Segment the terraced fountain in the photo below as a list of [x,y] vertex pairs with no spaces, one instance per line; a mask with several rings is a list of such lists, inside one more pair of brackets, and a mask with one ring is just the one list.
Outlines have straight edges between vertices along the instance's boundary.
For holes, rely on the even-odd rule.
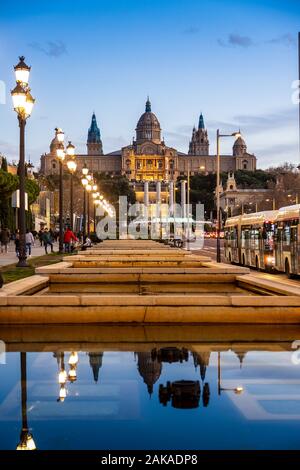
[[153,241],[133,240],[113,240],[103,242],[97,247],[73,256],[66,257],[60,263],[36,269],[36,275],[7,285],[0,292],[0,322],[14,324],[129,323],[147,324],[156,323],[162,324],[179,323],[235,323],[296,324],[300,323],[300,289],[293,284],[263,279],[251,274],[248,268],[214,263],[209,259],[181,249],[175,249]]

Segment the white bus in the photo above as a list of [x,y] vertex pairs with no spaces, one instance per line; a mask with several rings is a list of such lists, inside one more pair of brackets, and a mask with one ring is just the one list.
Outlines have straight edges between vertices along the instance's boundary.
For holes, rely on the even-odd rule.
[[300,249],[299,245],[300,237],[300,228],[299,224],[300,204],[296,205],[284,207],[278,210],[275,222],[275,267],[277,271],[285,272],[290,277],[300,274]]
[[240,220],[242,216],[232,217],[227,219],[225,224],[224,233],[224,254],[225,258],[229,263],[233,263],[240,264],[240,250],[239,246],[240,232]]
[[253,267],[259,270],[265,270],[269,271],[273,270],[275,266],[274,243],[275,219],[278,211],[266,211],[262,212],[241,215],[227,219],[225,226],[224,252],[226,261],[233,263],[237,263],[246,266]]

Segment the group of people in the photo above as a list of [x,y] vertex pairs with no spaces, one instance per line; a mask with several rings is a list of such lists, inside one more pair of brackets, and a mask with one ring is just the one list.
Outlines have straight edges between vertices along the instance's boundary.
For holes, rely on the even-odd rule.
[[[25,237],[26,249],[26,254],[30,257],[32,253],[32,248],[35,244],[36,240],[38,239],[41,247],[44,246],[45,254],[54,252],[54,242],[59,241],[59,232],[56,230],[54,231],[45,227],[38,232],[27,229]],[[92,245],[90,238],[86,236],[84,238],[81,232],[76,236],[69,226],[64,233],[64,250],[67,254],[73,252],[77,246],[84,250]],[[19,257],[20,237],[19,231],[17,228],[12,235],[7,227],[3,227],[0,231],[0,235],[1,253],[8,253],[8,247],[11,240],[14,240],[16,256]]]
[[[3,227],[0,232],[0,234],[1,254],[6,253],[8,253],[8,247],[11,240],[13,240],[15,245],[15,251],[17,256],[19,256],[19,246],[20,240],[19,231],[17,228],[13,234],[11,234],[9,229],[7,227]],[[26,250],[27,256],[31,256],[32,248],[33,247],[35,243],[35,239],[33,234],[28,228],[25,235]]]

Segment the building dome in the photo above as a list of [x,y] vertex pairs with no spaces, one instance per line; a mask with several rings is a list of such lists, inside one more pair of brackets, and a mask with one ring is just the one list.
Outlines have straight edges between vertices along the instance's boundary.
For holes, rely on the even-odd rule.
[[154,143],[161,144],[161,129],[160,124],[155,114],[151,112],[151,104],[148,97],[146,104],[145,112],[140,118],[137,124],[136,131],[136,139],[137,143],[141,143],[145,141],[153,141]]
[[50,144],[50,152],[51,154],[55,154],[56,157],[56,151],[59,145],[59,141],[57,137],[57,132],[56,130],[55,136],[52,140]]
[[147,386],[148,393],[151,395],[153,392],[153,387],[159,378],[161,374],[162,368],[162,364],[156,360],[152,360],[151,352],[138,352],[137,355],[138,359],[138,363],[137,365],[139,373]]
[[233,155],[236,156],[242,155],[247,152],[247,146],[245,141],[241,136],[237,138],[233,146]]

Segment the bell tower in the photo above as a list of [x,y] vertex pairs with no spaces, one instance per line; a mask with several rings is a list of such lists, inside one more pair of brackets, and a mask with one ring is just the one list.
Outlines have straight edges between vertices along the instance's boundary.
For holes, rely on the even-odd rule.
[[101,138],[100,130],[97,124],[95,113],[93,113],[92,118],[91,125],[88,131],[87,147],[88,155],[103,155],[103,148]]
[[203,115],[201,112],[199,119],[198,128],[199,129],[193,128],[192,138],[189,145],[189,155],[201,155],[205,156],[209,155],[209,141],[207,131],[205,127]]

